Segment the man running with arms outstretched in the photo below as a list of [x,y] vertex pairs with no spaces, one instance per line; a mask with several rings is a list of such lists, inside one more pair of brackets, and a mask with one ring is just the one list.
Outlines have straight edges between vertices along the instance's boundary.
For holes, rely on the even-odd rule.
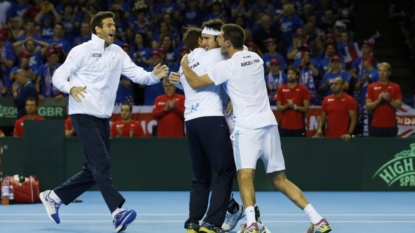
[[218,64],[206,74],[199,76],[188,67],[188,57],[184,56],[181,63],[186,78],[190,86],[195,89],[211,85],[225,84],[227,92],[232,101],[235,118],[235,130],[231,137],[234,142],[234,156],[238,172],[237,176],[242,200],[244,205],[247,222],[243,228],[241,233],[258,233],[260,230],[255,218],[254,206],[255,202],[255,191],[253,185],[254,170],[258,159],[262,159],[272,185],[283,193],[299,207],[310,217],[311,225],[306,233],[329,233],[331,229],[327,221],[318,214],[304,196],[301,190],[286,178],[284,160],[281,149],[277,123],[269,105],[266,88],[263,79],[263,61],[255,52],[243,51],[244,31],[240,26],[233,24],[228,24],[223,26],[217,39],[220,46],[222,54],[227,55],[231,58]]

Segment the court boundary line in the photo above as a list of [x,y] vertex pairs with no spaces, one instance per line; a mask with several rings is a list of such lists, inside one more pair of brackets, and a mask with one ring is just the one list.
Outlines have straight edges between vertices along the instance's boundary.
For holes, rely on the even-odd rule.
[[[415,216],[415,214],[321,214],[319,215],[330,216]],[[137,212],[137,216],[188,216],[188,214],[138,214]],[[95,214],[91,213],[93,214],[58,214],[61,216],[108,216],[111,214]],[[44,216],[47,214],[14,214],[10,213],[6,214],[1,214],[0,212],[0,216]],[[305,216],[305,214],[262,214],[261,212],[261,216]]]
[[[415,221],[357,221],[359,220],[353,221],[335,221],[331,220],[330,223],[415,223]],[[40,221],[34,220],[14,220],[8,221],[0,220],[0,223],[44,223],[49,222],[47,223],[52,223],[49,219],[49,221],[44,220]],[[109,223],[112,221],[98,221],[90,220],[92,221],[86,220],[70,220],[68,221],[64,221],[61,223]],[[162,221],[140,220],[136,220],[135,223],[181,223],[184,221]],[[262,221],[265,223],[309,223],[309,221]]]

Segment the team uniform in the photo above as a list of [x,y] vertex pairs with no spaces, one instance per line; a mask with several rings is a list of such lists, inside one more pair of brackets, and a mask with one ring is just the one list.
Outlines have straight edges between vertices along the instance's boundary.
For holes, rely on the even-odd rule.
[[[184,109],[184,96],[176,93],[175,92],[172,96],[168,96],[165,94],[159,96],[155,99],[154,106],[152,114],[154,118],[158,120],[157,135],[159,137],[183,137],[184,135],[183,119]],[[175,100],[176,104],[176,108],[167,110],[167,112],[164,110],[168,100]]]
[[264,71],[262,59],[255,53],[247,51],[238,51],[230,59],[221,62],[208,72],[209,78],[217,85],[224,84],[225,89],[232,101],[235,124],[235,130],[231,136],[233,141],[235,162],[238,170],[246,168],[250,168],[255,169],[257,161],[260,157],[263,160],[267,173],[278,171],[285,170],[284,158],[283,158],[277,124],[275,117],[270,107],[267,95],[267,90],[264,84],[263,73]]
[[[27,116],[22,116],[24,117],[19,118],[15,123],[13,134],[13,136],[20,137],[22,137],[24,134],[24,121],[28,120],[27,119]],[[35,115],[34,120],[44,120],[44,118],[38,115]]]
[[128,121],[130,122],[117,121],[112,124],[111,129],[111,137],[115,137],[119,136],[118,131],[118,129],[121,129],[122,133],[123,134],[119,137],[130,137],[130,132],[132,128],[134,132],[133,137],[143,137],[144,135],[144,133],[140,123],[136,121],[132,120]]
[[[282,121],[280,127],[280,135],[283,137],[306,137],[304,114],[296,110],[289,108],[282,112]],[[291,89],[288,84],[284,84],[278,88],[275,100],[277,101],[281,101],[281,104],[284,105],[288,104],[288,100],[292,100],[293,104],[299,106],[303,106],[305,100],[310,100],[310,95],[307,88],[304,85],[298,84]]]
[[[186,79],[181,69],[180,71],[180,80],[186,97],[185,102],[185,111],[184,115],[194,175],[191,187],[189,219],[185,222],[185,229],[191,223],[198,224],[205,214],[207,214],[203,221],[219,227],[223,224],[231,193],[233,178],[235,174],[235,166],[233,158],[232,144],[230,137],[229,129],[223,113],[223,109],[227,102],[224,95],[222,87],[213,85],[195,90],[191,88]],[[208,51],[199,48],[192,51],[189,55],[189,67],[199,75],[204,74],[218,63],[226,58],[221,55],[219,47]],[[212,167],[217,174],[216,180],[212,185],[212,192],[208,209],[208,204]]]
[[357,104],[355,100],[350,96],[345,93],[341,93],[343,94],[339,97],[335,97],[334,94],[326,97],[323,101],[321,110],[327,114],[327,128],[325,132],[325,137],[339,137],[343,135],[348,133],[348,127],[350,118],[349,111],[357,111]]
[[[372,110],[372,119],[371,126],[369,134],[370,136],[385,137],[395,137],[397,134],[396,109],[391,106],[386,100],[382,100],[380,104],[376,108]],[[388,92],[393,100],[402,99],[402,95],[400,87],[398,84],[392,82],[388,82],[385,86],[379,82],[370,84],[367,91],[366,99],[371,99],[369,100],[375,101],[378,99],[380,94],[384,92]]]

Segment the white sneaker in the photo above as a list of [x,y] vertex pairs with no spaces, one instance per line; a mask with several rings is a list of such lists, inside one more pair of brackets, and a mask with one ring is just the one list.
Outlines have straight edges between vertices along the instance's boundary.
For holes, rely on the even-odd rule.
[[245,217],[244,209],[242,205],[239,205],[239,209],[237,213],[233,214],[232,214],[228,212],[226,214],[225,220],[222,226],[223,231],[227,232],[233,230],[236,226],[239,220]]
[[58,211],[61,203],[57,203],[52,199],[49,196],[51,190],[47,190],[45,191],[40,193],[39,196],[45,208],[49,218],[54,222],[58,224],[60,223],[60,220]]
[[[257,224],[259,229],[259,233],[271,233],[271,231],[261,222],[262,223],[258,222]],[[237,231],[237,233],[242,233],[242,229],[241,231]],[[243,223],[242,228],[244,228],[244,224]]]

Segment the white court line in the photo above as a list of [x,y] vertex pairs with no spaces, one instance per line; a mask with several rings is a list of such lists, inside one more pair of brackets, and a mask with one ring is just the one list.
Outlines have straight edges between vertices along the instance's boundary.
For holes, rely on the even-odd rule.
[[[330,221],[330,223],[415,223],[415,221]],[[17,220],[15,221],[0,221],[0,223],[45,223],[43,222],[51,223],[51,221],[43,221],[23,220]],[[136,223],[181,223],[184,221],[160,221],[142,220],[133,221]],[[65,221],[61,223],[110,223],[110,221],[84,221],[80,220],[82,221]],[[264,221],[264,223],[309,223],[309,221]]]
[[[322,214],[320,215],[329,216],[415,216],[415,214]],[[136,214],[139,216],[186,216],[189,214]],[[60,214],[60,216],[107,216],[110,214]],[[0,216],[43,216],[46,214],[0,214]],[[261,214],[261,216],[306,216],[303,214]]]

